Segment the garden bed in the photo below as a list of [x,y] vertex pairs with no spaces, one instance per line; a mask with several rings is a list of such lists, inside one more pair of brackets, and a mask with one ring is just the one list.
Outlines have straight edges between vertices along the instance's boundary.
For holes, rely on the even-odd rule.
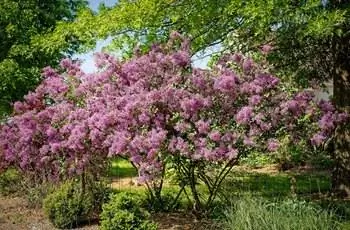
[[[39,208],[31,208],[25,199],[20,197],[4,196],[0,196],[0,229],[13,230],[51,230],[56,229],[45,216],[43,210]],[[159,224],[159,230],[199,230],[204,228],[210,230],[211,223],[207,221],[199,221],[191,215],[186,215],[182,213],[159,213],[152,216],[152,219]],[[76,228],[74,230],[96,230],[100,228],[97,223],[92,223]]]

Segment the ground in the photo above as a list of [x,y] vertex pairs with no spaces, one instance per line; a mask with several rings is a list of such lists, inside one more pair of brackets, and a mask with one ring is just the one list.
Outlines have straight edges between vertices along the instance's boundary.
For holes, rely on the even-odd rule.
[[[0,196],[0,229],[3,230],[51,230],[55,229],[49,221],[45,216],[42,209],[29,207],[28,203],[24,198],[8,196]],[[80,228],[80,230],[93,230],[98,229],[98,225],[92,225]]]
[[[271,165],[258,169],[245,168],[240,166],[235,168],[227,179],[224,188],[230,196],[237,194],[253,194],[268,198],[277,197],[290,197],[292,190],[300,197],[317,201],[322,195],[328,192],[330,187],[329,172],[325,171],[310,171],[309,168],[292,170],[287,172],[279,172],[277,165]],[[23,197],[17,197],[12,194],[7,196],[0,196],[0,230],[51,230],[55,229],[45,216],[42,209],[30,207],[29,203]],[[170,212],[172,213],[159,213],[152,216],[153,220],[158,223],[160,230],[202,230],[221,229],[212,223],[204,221],[199,221],[193,216],[189,214]],[[114,189],[135,191],[144,189],[137,182],[137,172],[124,161],[118,160],[112,169],[111,174],[113,179],[111,185]],[[98,229],[98,223],[89,223],[85,226],[81,226],[76,230],[93,230]],[[292,186],[291,180],[295,178],[295,185]],[[345,212],[350,215],[349,210]]]
[[7,197],[0,197],[0,229],[14,230],[21,229],[52,229],[52,227],[40,209],[32,209],[27,207],[26,202],[23,198],[6,196]]
[[[51,230],[55,229],[45,216],[42,209],[30,207],[29,203],[23,197],[9,196],[0,196],[0,230]],[[197,221],[193,216],[181,214],[182,213],[169,213],[165,214],[157,214],[152,217],[158,224],[161,230],[191,230],[202,229],[204,228],[210,230],[208,227],[209,223]],[[129,190],[134,191],[138,189],[143,189],[143,186],[139,185],[137,181],[137,173],[126,160],[119,160],[112,162],[112,166],[110,174],[113,178],[111,185],[112,188],[117,189]],[[91,223],[76,229],[77,230],[93,230],[98,229],[98,223]]]
[[[0,230],[51,230],[55,229],[49,221],[45,216],[42,210],[38,208],[30,208],[27,203],[25,199],[17,197],[5,196],[0,196]],[[170,213],[166,214],[157,214],[152,218],[159,224],[160,230],[199,230],[204,228],[208,230],[210,229],[209,227],[210,223],[202,222],[197,221],[194,217],[190,215],[186,215],[179,213]],[[95,223],[90,225],[82,226],[79,228],[75,228],[75,230],[97,230],[99,225]]]

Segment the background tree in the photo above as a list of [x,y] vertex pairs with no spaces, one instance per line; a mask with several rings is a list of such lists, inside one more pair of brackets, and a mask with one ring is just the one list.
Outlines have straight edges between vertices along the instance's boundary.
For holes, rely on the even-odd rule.
[[43,67],[50,65],[55,66],[60,59],[65,55],[70,54],[76,47],[76,43],[66,35],[66,43],[58,49],[53,48],[49,49],[42,49],[41,46],[32,42],[33,37],[44,37],[41,41],[49,46],[50,40],[45,40],[45,33],[53,31],[59,21],[71,21],[76,17],[78,9],[86,5],[86,0],[23,0],[19,1],[15,0],[2,0],[0,3],[0,116],[9,111],[10,103],[20,99],[30,90],[34,89],[40,80],[40,72]]

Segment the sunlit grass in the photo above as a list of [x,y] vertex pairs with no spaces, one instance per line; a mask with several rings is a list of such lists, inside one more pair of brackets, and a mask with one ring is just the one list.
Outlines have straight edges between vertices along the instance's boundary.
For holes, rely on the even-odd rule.
[[112,159],[110,164],[109,175],[110,177],[125,178],[130,177],[134,177],[138,175],[137,171],[130,162],[124,159],[120,158],[114,158],[116,159]]

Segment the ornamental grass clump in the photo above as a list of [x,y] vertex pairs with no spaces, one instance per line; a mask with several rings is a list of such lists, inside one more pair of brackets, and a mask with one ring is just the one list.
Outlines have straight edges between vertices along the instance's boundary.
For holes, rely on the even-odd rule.
[[246,197],[236,201],[227,211],[225,215],[225,229],[230,230],[317,230],[340,230],[341,226],[337,219],[337,216],[331,211],[325,211],[316,205],[308,203],[304,201],[292,200],[282,200],[274,202],[262,199],[252,198],[248,198]]

